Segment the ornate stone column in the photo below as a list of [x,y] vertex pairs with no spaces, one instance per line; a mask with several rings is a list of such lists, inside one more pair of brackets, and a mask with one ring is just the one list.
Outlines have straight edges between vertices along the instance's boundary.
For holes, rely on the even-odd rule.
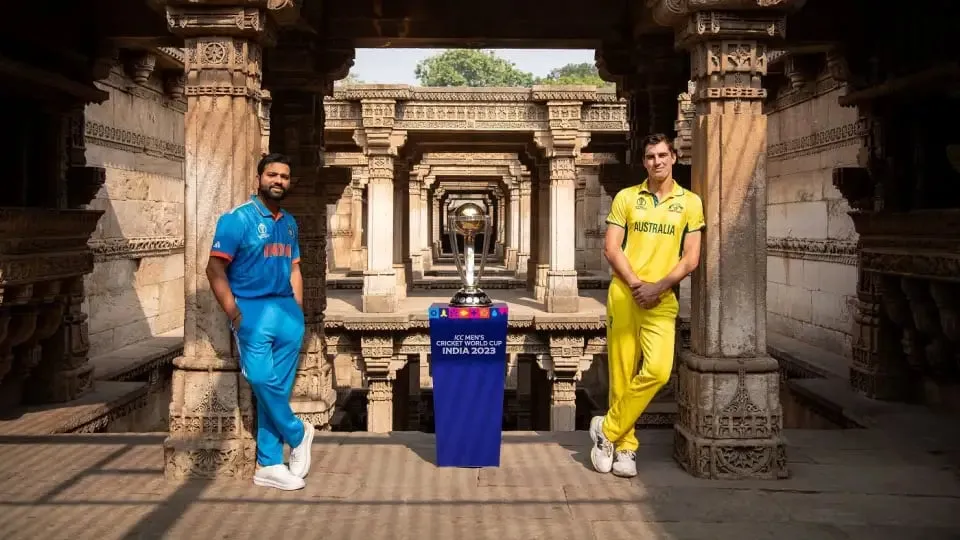
[[169,436],[164,442],[165,474],[169,477],[200,476],[226,476],[249,477],[255,468],[255,443],[252,433],[254,412],[247,384],[239,372],[229,324],[210,289],[204,273],[218,216],[246,200],[255,189],[257,161],[261,154],[260,126],[258,115],[261,86],[261,45],[268,32],[267,10],[239,5],[186,3],[167,6],[167,19],[171,31],[184,37],[187,109],[184,122],[186,131],[185,196],[185,335],[184,356],[174,360]]
[[574,335],[552,334],[549,338],[550,354],[537,355],[538,364],[547,374],[547,378],[551,381],[550,426],[551,431],[574,431],[576,416],[576,386],[582,375],[589,368],[592,356],[585,356],[585,339],[583,335]]
[[433,264],[432,255],[432,250],[430,246],[430,233],[432,229],[431,220],[431,208],[429,205],[429,191],[423,182],[421,182],[418,196],[419,202],[420,217],[419,246],[424,272],[430,270]]
[[393,206],[394,231],[396,239],[393,244],[393,266],[396,277],[396,295],[398,302],[406,298],[409,274],[407,270],[410,245],[410,221],[408,217],[410,213],[409,198],[409,167],[406,161],[397,159],[394,163]]
[[533,203],[536,208],[534,227],[536,236],[535,250],[534,267],[531,273],[534,280],[534,298],[540,302],[545,302],[547,293],[547,274],[549,270],[550,252],[552,245],[550,241],[550,192],[549,165],[537,163],[538,180],[536,187],[537,194]]
[[402,367],[401,363],[393,361],[399,358],[395,355],[393,338],[391,334],[372,332],[366,332],[361,335],[361,354],[364,366],[365,381],[367,388],[367,431],[377,433],[386,433],[393,430],[393,390],[397,371]]
[[431,247],[433,260],[439,260],[441,253],[441,236],[443,233],[441,225],[441,200],[446,191],[439,187],[434,189],[431,205],[432,219],[432,232]]
[[520,178],[518,191],[519,195],[519,214],[518,218],[519,226],[519,244],[517,258],[517,269],[518,277],[523,278],[527,276],[528,266],[531,250],[531,227],[533,219],[531,212],[531,185],[529,173],[524,173]]
[[585,198],[586,184],[585,176],[582,171],[583,167],[577,166],[575,180],[575,208],[574,221],[575,267],[578,271],[582,270],[586,270],[586,256],[587,230],[589,226],[586,211],[587,211]]
[[506,254],[506,236],[505,232],[506,225],[505,212],[506,206],[504,198],[504,194],[501,189],[495,188],[492,192],[493,204],[496,209],[496,219],[495,223],[496,229],[495,233],[494,254],[496,257],[505,258]]
[[520,207],[519,182],[513,179],[508,192],[508,208],[506,217],[508,225],[508,245],[506,251],[506,266],[508,270],[515,272],[519,275],[518,260],[520,229]]
[[[700,267],[693,274],[691,350],[681,352],[678,373],[679,418],[675,428],[675,458],[694,476],[712,478],[781,478],[787,476],[777,362],[766,354],[766,233],[765,157],[767,125],[762,109],[761,78],[766,72],[767,39],[784,37],[784,16],[770,11],[734,12],[702,11],[686,15],[678,31],[678,42],[691,53],[691,72],[697,88],[692,98],[697,110],[692,129],[692,189],[703,198],[706,222]],[[719,0],[699,4],[725,4]]]
[[366,257],[364,251],[363,239],[365,235],[365,222],[363,198],[367,185],[367,175],[368,169],[366,165],[351,167],[351,221],[353,232],[351,239],[351,249],[350,272],[362,273],[366,268]]
[[409,279],[423,279],[424,275],[424,271],[423,256],[420,237],[423,226],[421,222],[422,216],[422,206],[421,193],[422,185],[419,177],[412,175],[408,184],[409,218]]
[[361,102],[362,127],[355,132],[354,138],[368,158],[367,215],[367,267],[364,273],[362,296],[362,310],[366,313],[394,313],[398,306],[397,276],[394,265],[394,244],[396,234],[394,212],[394,190],[395,158],[406,137],[406,132],[393,130],[395,118],[395,99],[363,98]]
[[577,279],[575,249],[576,223],[571,217],[576,215],[575,203],[576,171],[575,161],[581,148],[589,142],[589,137],[579,131],[582,102],[576,101],[547,102],[551,130],[546,133],[537,133],[534,137],[536,144],[543,149],[549,161],[547,171],[548,182],[546,216],[546,243],[548,247],[545,254],[549,263],[547,272],[545,302],[547,312],[571,313],[579,311],[579,296]]
[[[306,328],[296,380],[291,399],[292,408],[299,417],[321,429],[329,429],[336,399],[332,376],[332,364],[325,354],[324,325],[324,312],[326,305],[326,272],[327,204],[340,199],[346,186],[343,169],[327,168],[321,174],[323,150],[324,94],[332,92],[332,80],[345,76],[352,62],[353,50],[322,51],[314,36],[291,31],[281,36],[279,46],[270,52],[271,65],[277,66],[268,73],[267,83],[272,86],[271,129],[270,150],[291,156],[292,188],[284,206],[297,219],[300,233],[301,269],[304,281],[304,311]],[[301,62],[306,55],[308,62]]]

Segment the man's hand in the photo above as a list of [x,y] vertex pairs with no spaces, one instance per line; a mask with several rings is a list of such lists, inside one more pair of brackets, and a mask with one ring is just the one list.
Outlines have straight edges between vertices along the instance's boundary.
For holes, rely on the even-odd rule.
[[632,294],[635,301],[639,306],[645,309],[651,309],[657,306],[660,302],[660,298],[664,291],[659,284],[640,281],[631,287]]

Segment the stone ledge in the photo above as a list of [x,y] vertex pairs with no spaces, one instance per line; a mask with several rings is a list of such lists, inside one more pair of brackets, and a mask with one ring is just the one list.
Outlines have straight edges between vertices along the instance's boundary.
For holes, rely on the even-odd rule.
[[175,357],[183,354],[184,339],[182,327],[172,331],[149,338],[139,342],[90,359],[90,363],[95,367],[94,378],[99,381],[130,381],[172,362]]
[[10,412],[0,422],[0,435],[42,435],[72,433],[84,433],[102,431],[113,420],[145,406],[148,392],[148,385],[144,382],[130,382],[96,381],[93,391],[76,400],[63,404],[44,405],[18,408]]
[[960,453],[960,433],[954,417],[933,410],[926,406],[874,400],[858,394],[851,388],[846,368],[850,361],[837,355],[777,334],[768,334],[768,352],[783,363],[801,365],[815,373],[819,370],[824,375],[814,378],[793,379],[787,382],[793,390],[822,406],[838,411],[847,419],[863,427],[881,432],[892,440],[909,441],[924,451],[936,453]]

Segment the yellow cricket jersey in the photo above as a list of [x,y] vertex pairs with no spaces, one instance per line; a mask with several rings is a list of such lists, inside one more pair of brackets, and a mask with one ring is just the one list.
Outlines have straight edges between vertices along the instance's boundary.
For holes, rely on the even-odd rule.
[[657,196],[648,190],[648,181],[641,184],[622,189],[615,195],[606,223],[625,228],[623,250],[633,270],[642,281],[655,282],[665,277],[678,263],[681,256],[683,239],[687,232],[699,231],[705,228],[702,200],[698,195],[683,188],[675,182],[672,193],[662,201],[657,201]]

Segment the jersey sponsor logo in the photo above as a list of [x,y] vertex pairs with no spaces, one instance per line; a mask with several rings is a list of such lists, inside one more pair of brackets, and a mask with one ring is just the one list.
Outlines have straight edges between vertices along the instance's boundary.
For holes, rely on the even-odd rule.
[[221,247],[221,245],[219,241],[218,241],[213,244],[212,249],[220,249]]
[[290,244],[276,243],[269,243],[264,245],[263,254],[264,258],[279,257],[283,257],[292,258],[292,247]]
[[668,235],[675,235],[675,225],[671,224],[656,223],[647,221],[634,222],[633,232],[644,233]]

